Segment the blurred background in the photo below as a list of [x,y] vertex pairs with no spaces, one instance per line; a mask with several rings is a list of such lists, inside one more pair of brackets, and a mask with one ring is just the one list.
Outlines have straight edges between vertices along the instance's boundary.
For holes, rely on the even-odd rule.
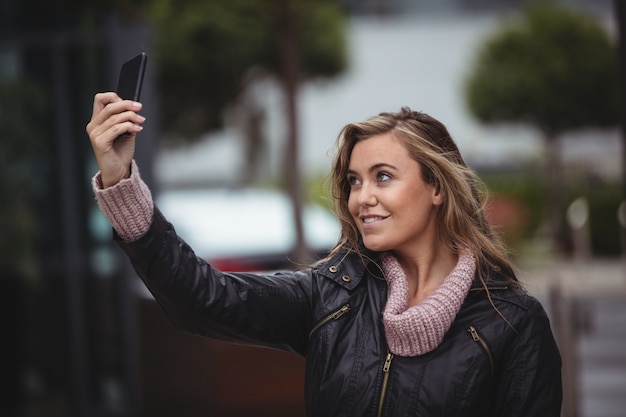
[[89,180],[97,170],[85,131],[95,92],[114,90],[120,65],[143,50],[149,57],[142,97],[147,122],[138,142],[137,161],[160,206],[199,255],[226,270],[266,270],[298,267],[326,253],[338,238],[338,228],[329,207],[327,176],[338,131],[347,123],[406,106],[429,113],[446,124],[470,166],[479,173],[493,197],[488,211],[511,247],[521,278],[547,308],[564,360],[564,416],[622,417],[626,408],[626,241],[624,113],[624,5],[618,0],[525,1],[521,0],[142,0],[137,2],[90,0],[1,0],[0,5],[0,310],[2,341],[0,349],[0,416],[172,416],[303,415],[303,359],[287,353],[218,343],[177,331],[162,314],[111,240],[111,229],[94,202]]

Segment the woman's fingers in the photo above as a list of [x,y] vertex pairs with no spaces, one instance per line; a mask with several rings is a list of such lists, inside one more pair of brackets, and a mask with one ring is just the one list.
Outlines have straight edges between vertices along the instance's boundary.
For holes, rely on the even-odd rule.
[[100,93],[95,95],[92,117],[86,127],[101,174],[102,182],[105,187],[115,184],[128,175],[131,161],[134,155],[135,134],[143,129],[141,125],[146,119],[137,113],[142,107],[141,103],[127,100],[122,100],[114,93]]
[[94,146],[95,147],[107,147],[120,135],[126,133],[136,133],[142,130],[141,124],[145,121],[144,117],[132,111],[125,111],[122,113],[115,113],[107,114],[103,111],[103,117],[98,117],[87,130]]
[[93,110],[92,115],[92,121],[96,118],[108,104],[112,103],[121,102],[122,100],[116,93],[110,92],[106,92],[104,93],[97,93],[94,98]]
[[140,131],[131,125],[143,123],[146,119],[136,113],[142,109],[141,103],[126,100],[122,100],[114,93],[100,93],[95,96],[92,118],[87,125],[86,130],[94,146],[103,146],[107,147],[108,143],[112,141],[118,136],[126,131],[135,132]]

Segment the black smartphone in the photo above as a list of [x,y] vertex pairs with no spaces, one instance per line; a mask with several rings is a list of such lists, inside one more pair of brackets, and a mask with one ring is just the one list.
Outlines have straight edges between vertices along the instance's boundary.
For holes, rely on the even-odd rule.
[[139,101],[142,87],[145,70],[147,62],[147,54],[142,52],[142,53],[127,61],[121,66],[116,93],[123,99]]

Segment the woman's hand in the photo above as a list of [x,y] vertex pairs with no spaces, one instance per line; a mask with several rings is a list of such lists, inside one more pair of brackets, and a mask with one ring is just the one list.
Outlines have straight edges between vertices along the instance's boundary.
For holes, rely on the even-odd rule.
[[92,117],[86,127],[101,174],[102,186],[106,188],[114,185],[123,179],[130,177],[130,166],[134,155],[136,134],[143,129],[141,125],[146,119],[137,113],[142,107],[141,103],[128,100],[123,100],[113,92],[95,94]]

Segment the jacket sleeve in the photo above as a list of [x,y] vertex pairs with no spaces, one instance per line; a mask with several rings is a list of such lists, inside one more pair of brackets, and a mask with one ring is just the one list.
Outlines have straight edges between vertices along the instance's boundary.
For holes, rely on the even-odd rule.
[[504,365],[502,371],[501,382],[497,388],[497,408],[494,415],[514,417],[560,417],[562,398],[561,359],[550,325],[549,320],[542,306],[538,301],[534,300],[521,322],[514,327],[518,335],[510,345],[505,353]]
[[176,233],[172,225],[168,223],[156,206],[149,231],[137,240],[128,243],[116,235],[115,240],[129,258],[134,268],[156,300],[177,327],[200,335],[231,342],[271,347],[304,355],[306,351],[307,335],[311,320],[310,296],[312,271],[284,272],[271,274],[225,273],[213,268],[202,259],[196,256],[192,250]]

